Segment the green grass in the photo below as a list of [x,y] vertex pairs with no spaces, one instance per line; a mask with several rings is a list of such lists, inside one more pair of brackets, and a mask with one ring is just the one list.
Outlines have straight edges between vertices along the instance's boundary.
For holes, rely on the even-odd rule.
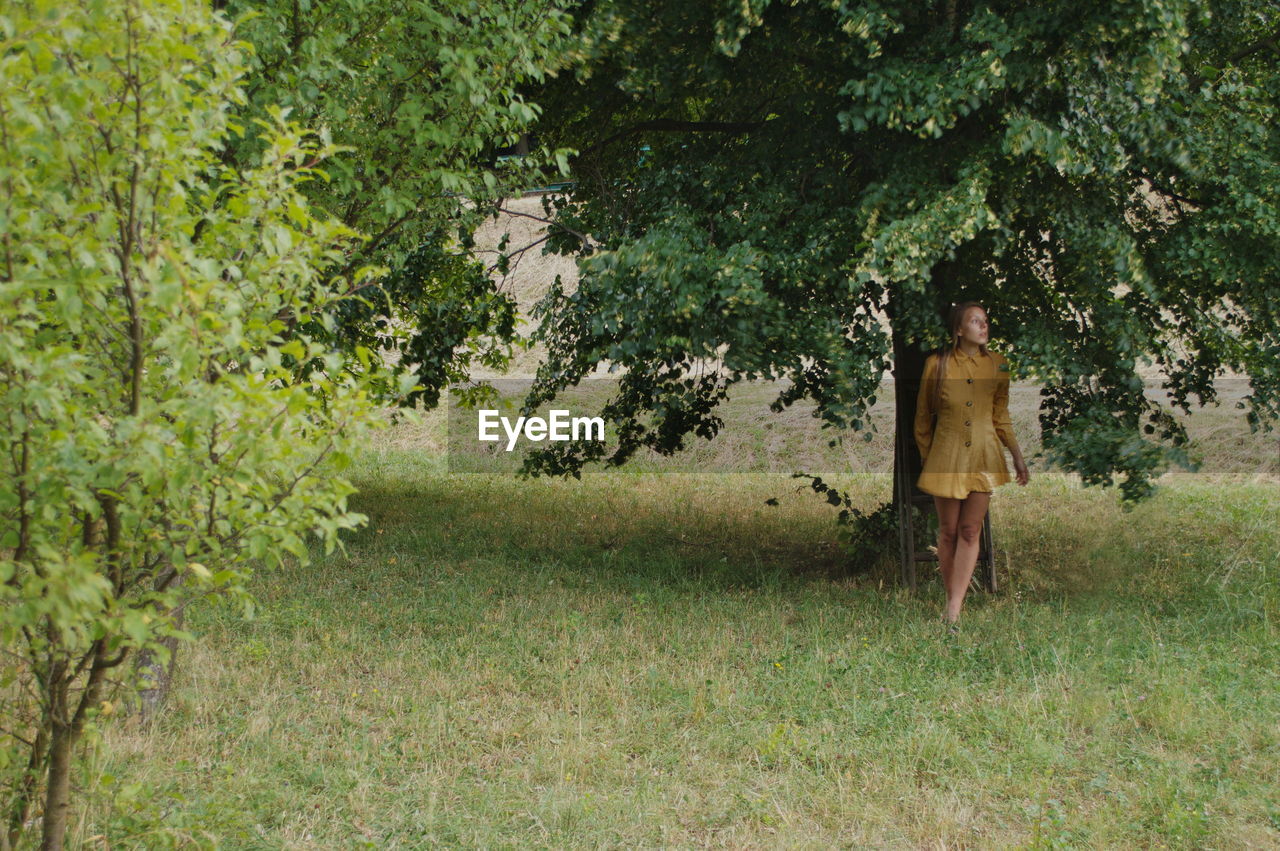
[[[894,587],[886,566],[851,566],[836,544],[830,507],[785,475],[585,474],[581,482],[445,474],[438,456],[383,447],[361,459],[357,507],[372,519],[342,553],[254,579],[261,610],[253,621],[225,604],[190,612],[200,642],[185,650],[167,711],[148,729],[127,718],[110,729],[93,767],[107,773],[75,829],[80,841],[117,847],[215,838],[227,848],[610,847],[1254,847],[1280,844],[1280,655],[1277,644],[1280,489],[1275,483],[1179,479],[1130,514],[1119,511],[1114,494],[1080,488],[1064,477],[1039,474],[1027,488],[1001,487],[992,505],[1002,591],[970,593],[958,637],[940,629],[941,588],[929,576],[915,598]],[[882,475],[835,477],[866,508],[889,496]]]

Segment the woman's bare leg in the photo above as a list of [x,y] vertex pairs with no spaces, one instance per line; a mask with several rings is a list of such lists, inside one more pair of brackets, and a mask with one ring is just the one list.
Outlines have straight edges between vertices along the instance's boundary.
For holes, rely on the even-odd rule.
[[937,551],[943,586],[949,601],[951,593],[953,569],[961,504],[961,500],[951,498],[935,496],[934,501],[939,523]]
[[954,557],[951,566],[951,573],[947,586],[947,609],[945,617],[950,621],[957,620],[975,568],[980,546],[981,533],[990,498],[990,493],[973,492],[960,503]]

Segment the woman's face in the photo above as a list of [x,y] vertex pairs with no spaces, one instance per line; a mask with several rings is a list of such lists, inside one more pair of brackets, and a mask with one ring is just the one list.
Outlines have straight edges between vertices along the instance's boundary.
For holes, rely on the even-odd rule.
[[961,339],[975,345],[986,344],[989,336],[987,316],[982,308],[974,307],[967,309],[960,325],[959,332]]

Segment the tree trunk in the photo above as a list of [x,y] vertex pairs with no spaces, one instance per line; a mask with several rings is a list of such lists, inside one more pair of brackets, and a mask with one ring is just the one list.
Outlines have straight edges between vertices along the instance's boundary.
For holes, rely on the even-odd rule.
[[[903,470],[895,461],[895,500],[898,476],[907,475],[913,484],[922,467],[913,436],[918,391],[925,361],[930,351],[921,345],[919,340],[910,340],[905,337],[897,320],[901,310],[895,292],[891,288],[886,311],[890,320],[894,365],[896,421],[897,436],[907,439],[906,463]],[[933,300],[938,326],[944,330],[945,337],[950,331],[944,328],[952,302],[961,300],[963,288],[958,282],[958,266],[956,262],[943,260],[937,263],[931,269],[928,291]]]
[[[179,647],[179,640],[171,636],[160,640],[169,652],[167,664],[162,664],[153,652],[145,650],[139,653],[137,664],[138,671],[152,686],[139,690],[140,706],[140,716],[143,723],[149,723],[156,715],[167,697],[175,668]],[[176,628],[181,629],[183,625],[185,610],[180,610],[175,619]]]
[[921,462],[914,438],[914,424],[920,381],[927,352],[916,340],[907,340],[901,329],[901,323],[896,321],[894,300],[891,295],[888,308],[891,330],[895,400],[895,447],[900,440],[906,443],[906,453],[894,453],[894,502],[897,507],[900,482],[905,478],[913,487],[921,469]]
[[16,848],[30,818],[33,805],[38,795],[40,781],[46,775],[49,740],[47,725],[42,722],[30,751],[27,768],[19,782],[18,790],[11,808],[7,834],[6,849]]
[[70,800],[70,785],[72,770],[72,758],[76,737],[73,724],[55,721],[50,742],[50,760],[43,825],[42,851],[59,851],[63,848],[67,826]]
[[[921,472],[922,464],[914,436],[914,427],[919,390],[925,361],[930,352],[916,339],[908,339],[902,330],[902,307],[891,288],[886,310],[889,318],[893,351],[893,369],[895,396],[895,447],[901,445],[904,451],[894,453],[894,505],[901,519],[910,515],[911,505],[902,505],[901,494],[916,494],[915,483]],[[933,297],[940,327],[945,324],[952,296],[957,289],[951,263],[943,261],[932,268],[929,291]],[[907,536],[913,532],[900,518],[899,540],[903,550],[911,550]],[[903,570],[914,576],[914,564],[908,565],[903,561]],[[900,560],[909,557],[911,552],[900,552]]]
[[[139,653],[136,664],[137,671],[152,686],[139,690],[140,706],[140,716],[143,723],[149,723],[155,716],[167,697],[175,668],[180,642],[174,637],[166,637],[159,642],[168,650],[168,664],[161,664],[156,655],[147,649]],[[156,581],[157,590],[180,587],[186,579],[182,574],[165,576],[163,573]],[[173,621],[175,628],[181,630],[184,624],[185,608],[179,608]]]

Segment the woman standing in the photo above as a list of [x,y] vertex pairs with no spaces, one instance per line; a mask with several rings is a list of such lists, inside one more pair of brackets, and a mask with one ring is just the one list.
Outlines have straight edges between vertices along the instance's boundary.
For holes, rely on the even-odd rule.
[[1005,357],[987,349],[988,322],[985,310],[976,301],[952,305],[948,320],[950,343],[926,359],[918,400],[913,434],[923,462],[917,488],[934,496],[939,523],[938,555],[947,601],[943,618],[953,633],[977,562],[981,531],[993,488],[1011,481],[1001,443],[1013,456],[1018,485],[1026,485],[1030,476],[1013,433],[1008,408],[1009,373]]

